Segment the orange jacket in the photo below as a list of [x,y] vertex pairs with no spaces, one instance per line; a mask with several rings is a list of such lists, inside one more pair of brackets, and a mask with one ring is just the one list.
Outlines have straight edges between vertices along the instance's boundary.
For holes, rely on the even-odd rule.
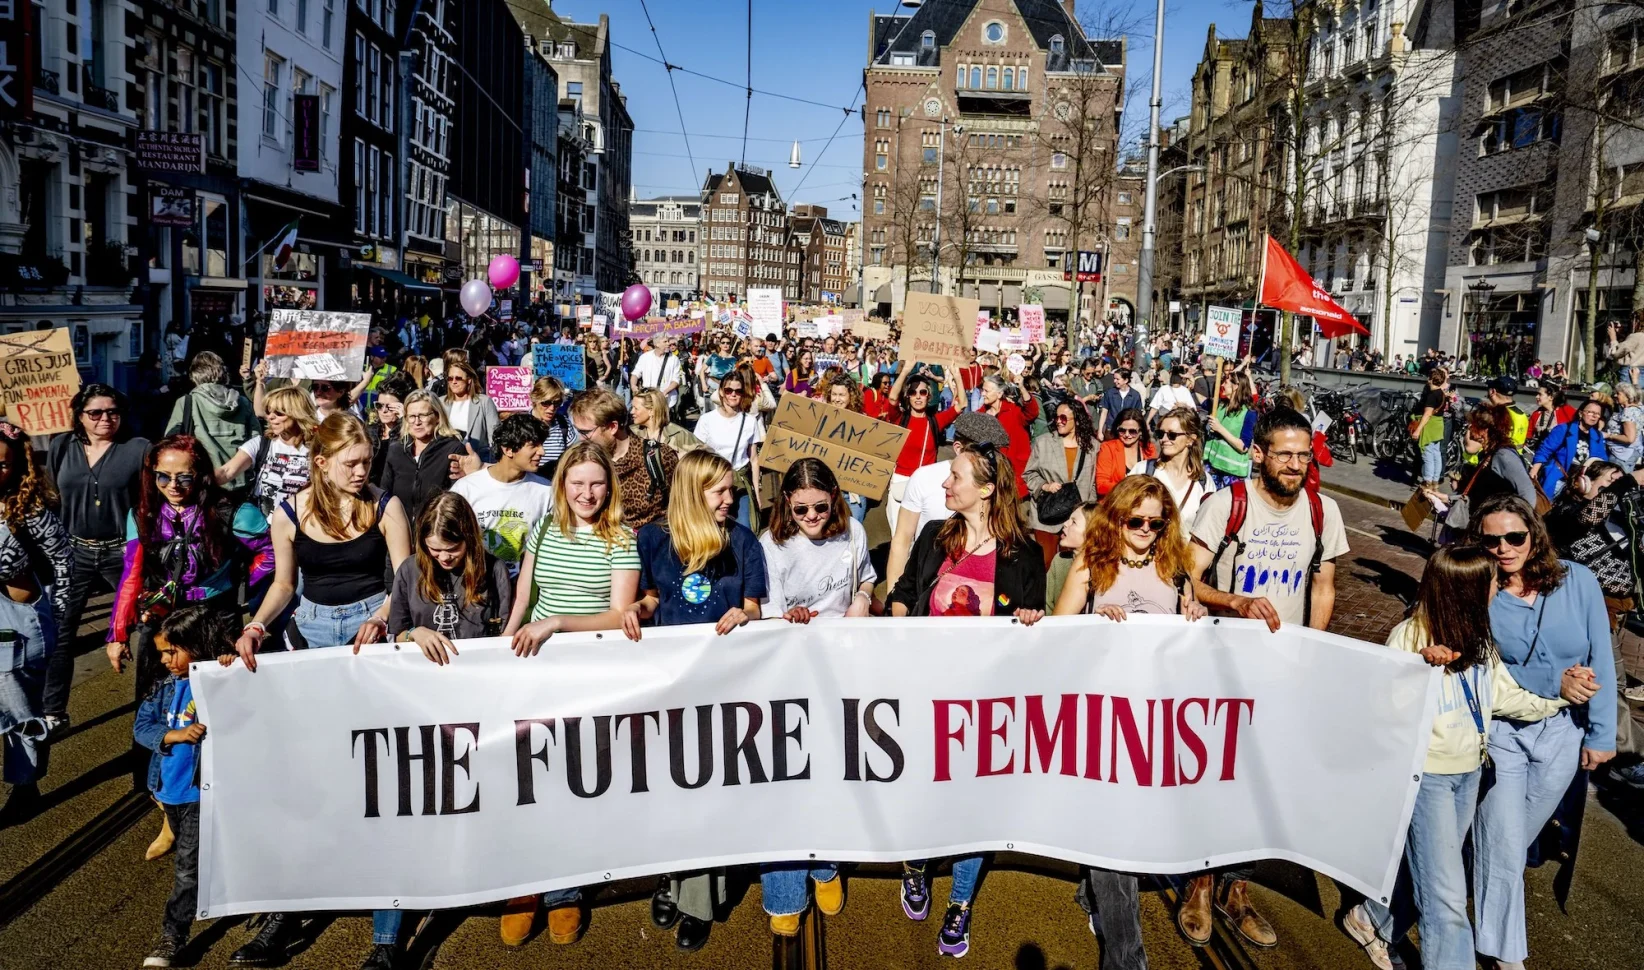
[[[1096,468],[1096,485],[1098,494],[1105,497],[1131,470],[1125,461],[1125,446],[1119,438],[1110,438],[1102,443],[1098,452]],[[1142,460],[1156,458],[1155,448],[1150,444],[1141,455]]]

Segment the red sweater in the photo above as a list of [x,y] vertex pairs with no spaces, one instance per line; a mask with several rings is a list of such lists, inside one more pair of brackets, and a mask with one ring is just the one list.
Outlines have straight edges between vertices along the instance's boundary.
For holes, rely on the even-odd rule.
[[[936,461],[938,443],[942,434],[957,418],[961,412],[957,405],[939,413],[934,418],[935,429],[931,429],[932,422],[923,415],[913,415],[905,422],[909,432],[897,460],[895,474],[907,476],[919,469]],[[881,419],[894,423],[901,423],[901,411],[893,405],[887,405],[887,411]]]
[[1010,443],[1003,451],[1010,460],[1015,474],[1018,496],[1025,499],[1027,491],[1023,474],[1026,465],[1031,458],[1032,446],[1030,427],[1040,414],[1038,400],[1029,396],[1027,407],[1023,408],[1011,401],[1002,399],[999,403],[999,410],[996,416],[1003,426]]

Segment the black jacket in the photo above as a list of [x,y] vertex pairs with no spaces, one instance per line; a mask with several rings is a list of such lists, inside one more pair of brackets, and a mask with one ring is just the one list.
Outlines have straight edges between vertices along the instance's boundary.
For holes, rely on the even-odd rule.
[[415,523],[428,502],[451,487],[449,456],[462,452],[464,441],[461,437],[438,437],[425,448],[419,461],[403,441],[392,441],[384,444],[385,458],[378,486],[386,493],[400,500],[411,522]]
[[[993,616],[1007,616],[1019,609],[1045,610],[1046,574],[1042,551],[1036,543],[1029,541],[1012,547],[999,546],[997,555],[994,589]],[[929,523],[921,532],[910,551],[908,562],[886,604],[900,603],[914,616],[929,616],[929,600],[946,554],[937,538],[945,519]]]

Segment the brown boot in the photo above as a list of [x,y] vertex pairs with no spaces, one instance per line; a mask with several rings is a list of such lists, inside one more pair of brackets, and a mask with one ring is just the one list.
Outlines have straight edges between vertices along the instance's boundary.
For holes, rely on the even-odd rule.
[[171,852],[174,846],[175,838],[169,822],[169,817],[162,812],[162,828],[145,852],[145,861],[153,861],[159,859]]
[[1194,876],[1188,883],[1183,893],[1176,917],[1179,929],[1190,944],[1196,947],[1204,947],[1211,937],[1213,926],[1211,913],[1212,875]]
[[522,945],[529,937],[534,925],[537,909],[538,896],[536,894],[509,899],[504,907],[499,926],[499,933],[501,940],[506,946],[515,947]]
[[1226,880],[1221,882],[1216,898],[1216,909],[1245,941],[1255,946],[1265,948],[1273,947],[1277,941],[1276,933],[1266,919],[1255,909],[1248,895],[1248,883],[1243,880]]
[[582,907],[580,901],[555,907],[548,911],[548,934],[552,943],[564,945],[574,943],[580,938],[583,920]]

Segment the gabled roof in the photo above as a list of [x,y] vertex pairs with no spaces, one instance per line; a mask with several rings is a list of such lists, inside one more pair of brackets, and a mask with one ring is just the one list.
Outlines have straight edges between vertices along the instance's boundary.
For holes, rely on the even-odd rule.
[[735,162],[728,162],[725,174],[710,172],[704,184],[704,192],[709,193],[717,191],[727,175],[734,169],[742,191],[749,195],[773,195],[780,199],[780,194],[768,176],[736,167]]
[[[915,54],[917,66],[936,67],[939,49],[949,45],[970,16],[979,0],[932,0],[907,15],[874,16],[874,65],[889,64],[889,53]],[[1039,48],[1048,52],[1051,38],[1060,34],[1064,39],[1064,52],[1046,67],[1052,71],[1066,70],[1070,60],[1095,60],[1108,66],[1122,63],[1123,42],[1117,41],[1088,42],[1079,24],[1069,16],[1059,0],[1014,0],[1017,9]],[[921,40],[926,30],[934,34],[935,49],[924,49]]]

